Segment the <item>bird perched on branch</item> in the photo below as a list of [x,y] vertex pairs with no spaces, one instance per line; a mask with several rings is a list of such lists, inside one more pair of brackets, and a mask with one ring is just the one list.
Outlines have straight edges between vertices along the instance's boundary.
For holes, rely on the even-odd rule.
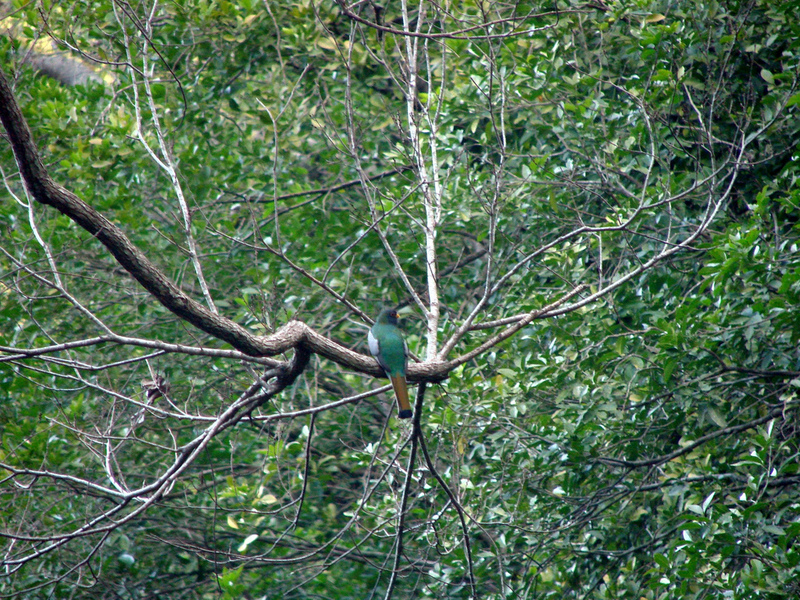
[[398,312],[394,309],[388,308],[381,311],[368,335],[368,343],[370,351],[389,378],[394,390],[399,409],[399,418],[404,419],[413,417],[410,405],[406,380],[407,346],[398,326]]

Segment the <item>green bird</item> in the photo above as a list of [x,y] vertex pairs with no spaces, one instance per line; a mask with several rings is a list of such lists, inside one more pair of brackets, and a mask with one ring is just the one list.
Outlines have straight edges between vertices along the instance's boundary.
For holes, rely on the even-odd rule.
[[368,343],[370,351],[389,378],[395,393],[399,409],[399,418],[403,419],[412,418],[407,385],[405,378],[408,352],[406,343],[398,327],[398,312],[394,309],[388,308],[381,311],[368,335]]

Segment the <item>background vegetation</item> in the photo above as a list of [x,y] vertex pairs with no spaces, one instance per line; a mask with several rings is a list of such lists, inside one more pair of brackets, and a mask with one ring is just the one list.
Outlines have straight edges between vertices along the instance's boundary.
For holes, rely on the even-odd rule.
[[[15,2],[2,4],[2,197],[0,215],[0,594],[30,598],[576,598],[694,599],[795,598],[800,594],[798,389],[800,385],[800,154],[800,27],[793,2],[750,1],[377,2],[245,0]],[[370,319],[385,305],[400,305],[413,359],[409,379],[421,384],[413,423],[395,419],[392,397],[364,343]],[[65,54],[95,72],[73,88],[43,74],[37,55]]]

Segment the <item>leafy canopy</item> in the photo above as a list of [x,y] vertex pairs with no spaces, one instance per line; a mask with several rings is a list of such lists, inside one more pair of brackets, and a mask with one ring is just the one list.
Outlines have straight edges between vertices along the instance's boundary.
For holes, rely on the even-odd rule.
[[[357,3],[191,1],[172,4],[14,2],[3,6],[2,65],[51,178],[79,199],[53,208],[64,193],[20,181],[33,163],[4,143],[0,149],[6,195],[0,206],[0,536],[3,560],[2,594],[24,597],[211,598],[791,598],[799,593],[797,394],[800,381],[798,128],[800,29],[789,3],[753,2]],[[404,306],[405,338],[416,358],[408,376],[423,388],[410,426],[392,418],[392,395],[372,393],[379,370],[366,354],[368,320],[386,305]],[[70,88],[40,73],[31,57],[67,51],[92,65],[101,80]],[[81,200],[103,216],[153,264],[139,260],[80,220]],[[12,143],[11,103],[0,108]]]

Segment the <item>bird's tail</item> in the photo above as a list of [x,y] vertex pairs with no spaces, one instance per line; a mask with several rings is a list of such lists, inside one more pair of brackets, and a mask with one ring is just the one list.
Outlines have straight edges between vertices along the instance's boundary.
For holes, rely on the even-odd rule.
[[410,405],[407,384],[404,376],[401,375],[389,376],[394,390],[398,404],[399,410],[399,418],[404,419],[411,418],[413,414]]

